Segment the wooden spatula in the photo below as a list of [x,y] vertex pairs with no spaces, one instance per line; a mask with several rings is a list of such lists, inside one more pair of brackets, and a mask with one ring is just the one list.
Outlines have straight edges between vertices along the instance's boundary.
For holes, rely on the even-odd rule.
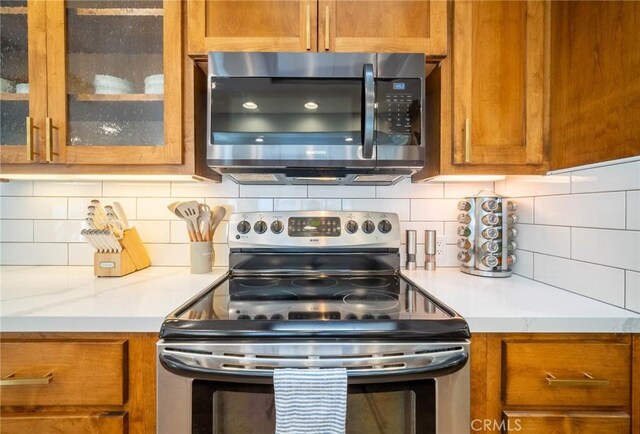
[[190,223],[189,232],[192,233],[197,241],[202,241],[202,236],[198,227],[198,218],[200,214],[199,206],[197,201],[181,202],[176,208],[180,215],[176,214],[177,215]]

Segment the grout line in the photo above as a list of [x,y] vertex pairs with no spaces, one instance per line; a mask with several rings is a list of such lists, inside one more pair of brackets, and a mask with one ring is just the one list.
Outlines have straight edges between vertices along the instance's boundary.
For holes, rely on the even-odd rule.
[[623,268],[604,264],[587,261],[578,259],[570,258],[565,257],[546,253],[538,252],[532,252],[535,254],[543,255],[556,258],[577,262],[608,268],[625,271],[637,272],[636,270]]

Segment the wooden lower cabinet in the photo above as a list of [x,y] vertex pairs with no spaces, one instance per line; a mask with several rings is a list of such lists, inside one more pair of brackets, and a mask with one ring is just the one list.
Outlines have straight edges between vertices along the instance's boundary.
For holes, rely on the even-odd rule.
[[497,334],[473,334],[471,349],[471,432],[491,433],[576,434],[640,434],[640,347],[640,334],[541,334],[537,333]]
[[2,333],[0,337],[0,434],[36,433],[41,434],[55,433],[84,434],[152,434],[156,432],[155,408],[156,392],[156,359],[155,354],[156,333]]

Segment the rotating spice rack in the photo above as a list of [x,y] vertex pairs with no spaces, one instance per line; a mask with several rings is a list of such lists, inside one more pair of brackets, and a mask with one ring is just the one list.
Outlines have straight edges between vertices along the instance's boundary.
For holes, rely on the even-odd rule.
[[459,248],[458,259],[461,263],[461,271],[468,274],[489,277],[509,277],[512,273],[512,266],[516,260],[514,252],[516,248],[515,239],[517,232],[514,226],[517,220],[515,215],[516,203],[505,198],[493,192],[486,193],[482,191],[475,196],[465,198],[458,203],[458,209],[461,211],[457,219],[460,224],[458,228],[459,239],[457,244]]

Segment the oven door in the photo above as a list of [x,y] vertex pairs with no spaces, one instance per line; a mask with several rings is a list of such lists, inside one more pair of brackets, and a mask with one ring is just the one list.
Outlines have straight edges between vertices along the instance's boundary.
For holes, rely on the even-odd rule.
[[273,434],[275,430],[275,408],[272,377],[273,369],[280,367],[301,367],[305,364],[323,368],[342,366],[348,368],[347,433],[414,434],[461,434],[469,432],[469,389],[468,342],[422,344],[352,343],[345,345],[315,343],[217,344],[177,344],[160,341],[158,345],[158,434]]
[[375,54],[313,53],[209,53],[208,130],[207,164],[220,169],[255,167],[270,168],[375,168],[374,124],[375,120]]

